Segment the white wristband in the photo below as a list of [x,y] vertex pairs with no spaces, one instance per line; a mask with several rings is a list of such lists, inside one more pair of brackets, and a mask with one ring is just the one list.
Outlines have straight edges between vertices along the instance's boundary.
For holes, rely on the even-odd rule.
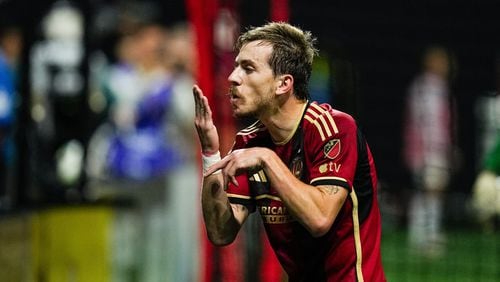
[[[203,170],[203,174],[205,174],[209,167],[221,160],[220,153],[218,150],[217,152],[211,155],[207,156],[206,155],[202,153],[202,160]],[[221,171],[219,170],[213,173],[214,174],[221,173]]]

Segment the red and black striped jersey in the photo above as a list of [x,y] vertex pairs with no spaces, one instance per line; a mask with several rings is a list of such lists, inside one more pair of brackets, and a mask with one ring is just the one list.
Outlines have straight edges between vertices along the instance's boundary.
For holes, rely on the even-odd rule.
[[272,149],[299,179],[314,186],[323,185],[335,185],[348,189],[350,197],[343,206],[330,230],[322,237],[314,238],[289,212],[263,170],[250,172],[238,176],[239,187],[229,184],[227,191],[230,203],[244,205],[252,212],[258,210],[263,220],[269,240],[280,262],[287,273],[290,281],[385,281],[380,254],[381,221],[377,198],[377,178],[374,162],[368,146],[354,119],[350,115],[334,109],[330,105],[313,102],[305,104],[303,116],[291,139],[279,144],[273,142],[269,133],[263,124],[258,121],[237,133],[233,150],[251,147],[266,147]]

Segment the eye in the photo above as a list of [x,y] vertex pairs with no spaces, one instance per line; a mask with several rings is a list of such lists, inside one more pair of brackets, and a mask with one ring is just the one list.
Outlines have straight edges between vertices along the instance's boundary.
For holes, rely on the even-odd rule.
[[249,65],[244,65],[246,66],[242,66],[242,69],[247,73],[251,73],[256,70],[251,66]]

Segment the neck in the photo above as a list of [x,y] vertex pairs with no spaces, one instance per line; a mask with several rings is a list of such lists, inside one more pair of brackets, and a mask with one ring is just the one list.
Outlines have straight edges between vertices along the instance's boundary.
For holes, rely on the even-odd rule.
[[269,132],[273,140],[277,144],[284,144],[288,142],[293,136],[300,122],[305,107],[307,103],[303,101],[295,99],[290,99],[279,107],[275,113],[270,116],[266,118],[261,118],[260,121],[265,125]]

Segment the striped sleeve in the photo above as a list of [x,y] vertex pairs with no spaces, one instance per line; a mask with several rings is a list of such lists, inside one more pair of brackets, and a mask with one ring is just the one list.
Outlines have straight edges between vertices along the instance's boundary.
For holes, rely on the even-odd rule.
[[350,191],[352,187],[357,157],[356,125],[354,119],[349,115],[333,109],[327,104],[318,105],[317,103],[311,103],[304,117],[306,121],[304,126],[305,132],[305,149],[309,163],[310,185],[335,185],[343,187]]

